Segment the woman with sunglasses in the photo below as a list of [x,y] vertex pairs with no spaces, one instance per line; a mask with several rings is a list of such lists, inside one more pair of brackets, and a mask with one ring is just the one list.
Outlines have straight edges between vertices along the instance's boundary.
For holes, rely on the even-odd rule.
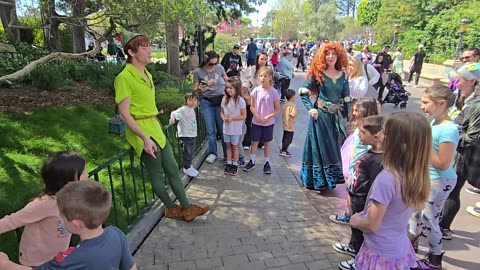
[[[219,65],[219,58],[214,49],[205,53],[203,62],[193,71],[194,79],[193,85],[194,91],[198,93],[200,102],[200,108],[205,120],[208,138],[208,149],[209,153],[206,159],[207,163],[213,163],[217,158],[217,134],[223,134],[223,122],[221,116],[221,102],[224,96],[227,79],[228,79],[225,70],[223,66]],[[223,157],[226,157],[226,148],[222,138]]]

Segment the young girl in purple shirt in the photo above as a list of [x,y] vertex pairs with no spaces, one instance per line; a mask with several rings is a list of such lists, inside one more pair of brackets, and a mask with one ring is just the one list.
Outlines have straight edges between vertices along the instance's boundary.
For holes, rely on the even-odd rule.
[[430,186],[429,168],[431,156],[432,142],[431,128],[425,117],[416,113],[403,112],[394,114],[387,119],[384,126],[384,152],[383,165],[385,169],[377,176],[370,190],[364,211],[353,215],[350,220],[350,226],[362,230],[364,234],[364,242],[355,258],[355,269],[367,269],[371,270],[396,269],[403,270],[417,267],[415,253],[406,232],[406,228],[413,211],[418,211],[424,208],[429,194]]

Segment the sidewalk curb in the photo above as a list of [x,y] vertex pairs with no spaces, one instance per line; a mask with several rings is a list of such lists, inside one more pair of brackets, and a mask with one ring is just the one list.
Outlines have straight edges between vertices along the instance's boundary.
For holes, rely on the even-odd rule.
[[[131,229],[126,236],[128,244],[129,249],[133,255],[137,250],[148,236],[161,219],[164,213],[165,209],[165,205],[161,201],[157,199],[150,209],[143,214],[139,219],[137,223],[133,225]],[[194,158],[192,162],[192,166],[198,169],[202,164],[206,158],[208,151],[208,143],[204,143],[198,154]],[[181,176],[181,179],[186,189],[189,184],[194,178],[188,176],[180,172]],[[172,199],[176,200],[175,196],[170,190],[169,194]]]

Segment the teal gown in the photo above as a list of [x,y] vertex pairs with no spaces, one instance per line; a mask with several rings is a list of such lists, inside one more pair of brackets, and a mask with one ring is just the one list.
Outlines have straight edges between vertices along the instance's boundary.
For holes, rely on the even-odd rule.
[[[314,107],[318,112],[318,117],[316,121],[310,116],[307,136],[305,142],[300,176],[304,186],[310,189],[320,190],[325,189],[333,189],[338,184],[345,182],[342,170],[342,165],[340,149],[341,141],[346,138],[346,117],[350,103],[344,103],[342,108],[332,113],[327,110],[327,106],[338,104],[341,99],[350,96],[348,81],[344,72],[335,82],[323,73],[324,81],[322,86],[313,76],[305,83],[305,87],[310,90],[317,89],[318,93],[318,99],[312,101],[309,95],[301,95],[301,99],[308,111]],[[319,99],[324,100],[325,105],[319,104]]]

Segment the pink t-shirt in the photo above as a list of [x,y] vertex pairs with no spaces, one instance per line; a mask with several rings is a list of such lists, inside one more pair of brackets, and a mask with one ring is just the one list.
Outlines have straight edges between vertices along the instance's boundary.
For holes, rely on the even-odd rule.
[[[230,117],[236,117],[241,115],[241,109],[246,109],[246,102],[242,97],[238,97],[236,104],[234,99],[230,98],[229,103],[225,105],[225,97],[224,97],[221,104],[222,109],[225,116]],[[242,127],[245,120],[237,120],[226,123],[228,122],[223,122],[223,133],[227,135],[242,135]]]
[[[254,100],[254,106],[257,112],[262,118],[270,114],[274,113],[275,109],[275,102],[280,100],[280,96],[278,94],[276,89],[272,86],[270,89],[266,90],[259,86],[254,88],[251,94]],[[257,121],[255,117],[253,117],[252,123],[258,126],[269,126],[275,124],[275,118],[273,117],[269,119],[266,123],[261,123]]]
[[13,230],[20,227],[25,226],[21,239],[19,249],[20,253],[19,260],[22,265],[31,266],[38,266],[54,258],[58,253],[66,250],[69,245],[71,234],[64,228],[62,219],[61,219],[55,197],[47,196],[35,199],[29,203],[22,209],[15,213],[6,216],[0,219],[0,234]]

